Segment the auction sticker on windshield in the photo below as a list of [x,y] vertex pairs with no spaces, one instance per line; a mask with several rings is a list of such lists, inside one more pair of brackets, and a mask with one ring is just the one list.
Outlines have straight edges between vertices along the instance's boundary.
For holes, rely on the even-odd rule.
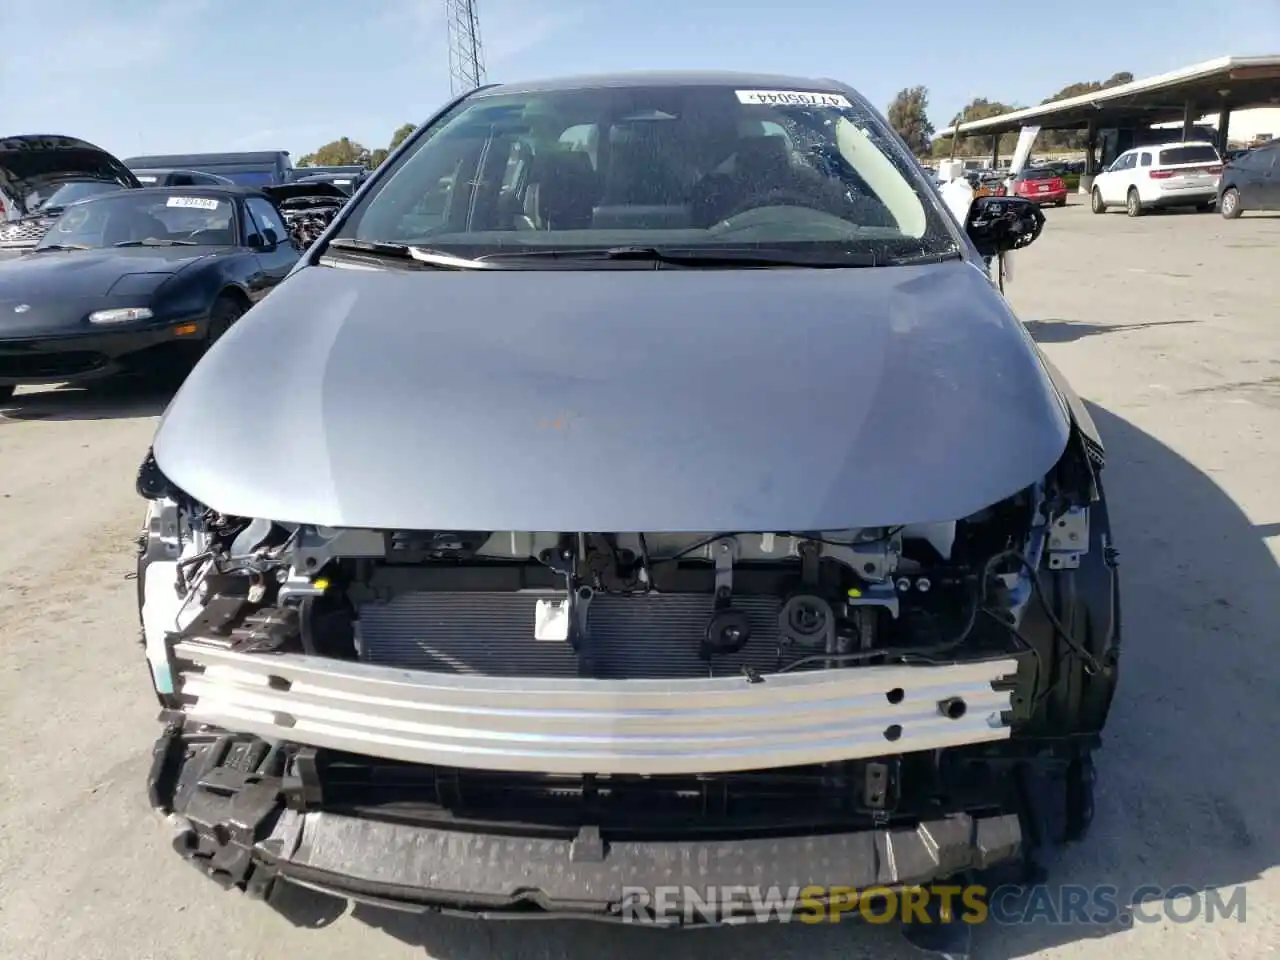
[[166,207],[187,208],[209,210],[218,210],[220,200],[209,198],[172,196],[166,200]]
[[752,90],[737,90],[736,95],[741,104],[777,106],[801,106],[843,108],[851,107],[850,101],[841,94],[794,91]]

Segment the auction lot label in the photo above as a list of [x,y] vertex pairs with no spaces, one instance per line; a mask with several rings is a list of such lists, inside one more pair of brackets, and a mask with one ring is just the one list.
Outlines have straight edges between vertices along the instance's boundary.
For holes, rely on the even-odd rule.
[[740,103],[754,105],[779,106],[798,106],[840,108],[850,108],[852,103],[842,94],[797,91],[737,90],[736,95]]
[[166,206],[174,208],[200,209],[213,211],[218,209],[220,201],[212,198],[172,196],[167,199]]

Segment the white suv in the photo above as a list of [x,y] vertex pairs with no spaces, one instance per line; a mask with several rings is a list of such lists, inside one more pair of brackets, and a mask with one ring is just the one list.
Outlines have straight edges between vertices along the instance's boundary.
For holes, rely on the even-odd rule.
[[1161,145],[1138,147],[1121,154],[1106,170],[1095,177],[1091,193],[1091,208],[1094,213],[1102,214],[1111,206],[1124,206],[1129,216],[1136,217],[1150,209],[1177,206],[1195,206],[1204,211],[1214,210],[1222,168],[1222,160],[1215,146],[1207,142],[1178,142]]

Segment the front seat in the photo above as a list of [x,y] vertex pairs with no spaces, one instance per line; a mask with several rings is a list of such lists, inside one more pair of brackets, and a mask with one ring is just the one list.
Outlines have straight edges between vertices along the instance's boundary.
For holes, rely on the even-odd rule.
[[742,140],[736,152],[734,162],[734,177],[753,192],[775,188],[784,184],[791,178],[793,172],[789,158],[787,142],[780,136],[763,136]]
[[694,220],[698,226],[705,228],[728,217],[751,196],[763,195],[792,183],[794,176],[787,143],[783,138],[775,136],[758,136],[741,140],[734,149],[731,172],[710,174],[698,184],[693,198]]
[[546,153],[535,158],[530,173],[530,183],[525,195],[525,213],[535,230],[569,230],[590,228],[596,203],[599,196],[599,179],[587,153],[579,151]]

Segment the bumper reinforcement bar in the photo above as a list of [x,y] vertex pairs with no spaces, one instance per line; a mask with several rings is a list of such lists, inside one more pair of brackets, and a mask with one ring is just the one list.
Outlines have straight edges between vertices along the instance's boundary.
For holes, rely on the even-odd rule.
[[177,691],[191,720],[262,737],[399,761],[497,771],[573,774],[694,774],[753,770],[860,759],[999,741],[1009,737],[1010,683],[1018,665],[1013,659],[941,666],[879,666],[758,676],[678,680],[616,680],[482,677],[422,672],[308,656],[243,654],[209,643],[188,641],[175,644]]

